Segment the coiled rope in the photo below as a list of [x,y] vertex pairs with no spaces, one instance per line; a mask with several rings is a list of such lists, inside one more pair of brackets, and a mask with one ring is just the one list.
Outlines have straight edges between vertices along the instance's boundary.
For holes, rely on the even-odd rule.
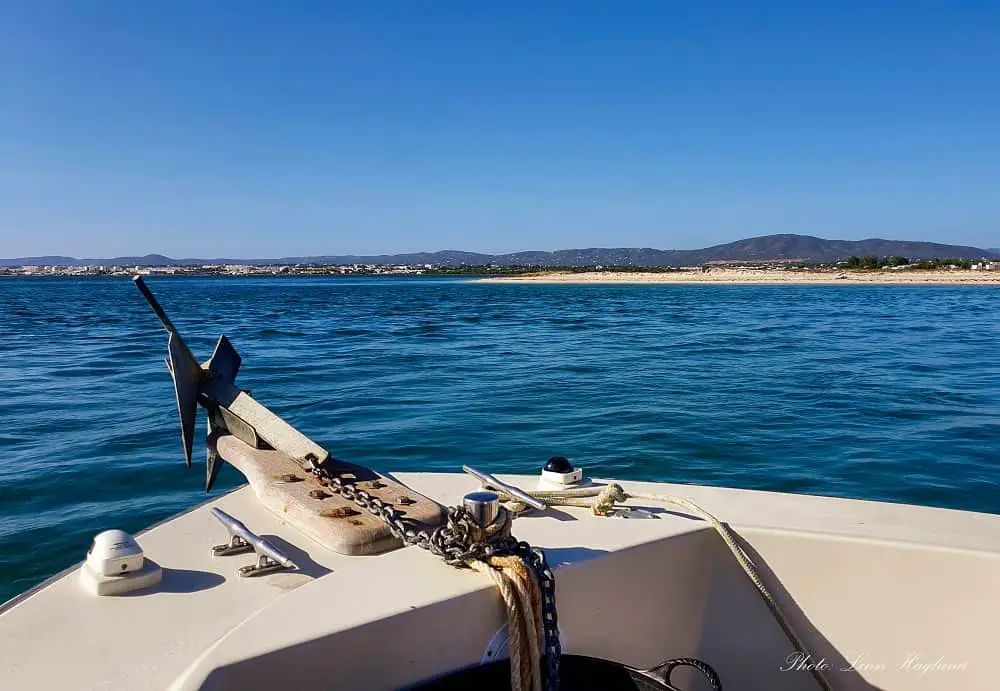
[[[733,532],[713,515],[693,502],[681,496],[638,492],[627,492],[617,482],[602,486],[585,487],[562,490],[534,490],[526,492],[549,506],[570,506],[588,508],[597,516],[607,516],[612,514],[616,505],[624,504],[628,499],[638,499],[654,501],[676,506],[691,514],[708,522],[721,537],[740,565],[794,647],[796,652],[807,659],[812,656],[802,640],[763,581],[758,569],[751,558],[737,541]],[[504,506],[514,514],[525,512],[529,507],[501,490],[495,490],[504,500]],[[833,691],[833,687],[819,665],[810,665],[810,672],[823,691]],[[513,633],[511,637],[513,651]]]

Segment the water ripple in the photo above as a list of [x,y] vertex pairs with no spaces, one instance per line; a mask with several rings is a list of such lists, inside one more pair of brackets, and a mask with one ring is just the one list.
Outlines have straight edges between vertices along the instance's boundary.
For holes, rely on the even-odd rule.
[[[598,475],[811,493],[1000,512],[995,488],[1000,480],[1000,289],[988,287],[814,286],[584,286],[483,284],[452,280],[273,278],[150,280],[153,289],[196,354],[206,358],[224,332],[245,358],[240,384],[340,457],[383,470],[450,470],[470,461],[496,471],[535,472],[548,455],[565,454]],[[183,471],[172,388],[163,363],[165,335],[128,279],[13,279],[0,281],[0,544],[0,601],[81,557],[93,533],[112,527],[136,530],[202,500],[200,473]],[[242,480],[228,467],[219,478],[222,490]]]

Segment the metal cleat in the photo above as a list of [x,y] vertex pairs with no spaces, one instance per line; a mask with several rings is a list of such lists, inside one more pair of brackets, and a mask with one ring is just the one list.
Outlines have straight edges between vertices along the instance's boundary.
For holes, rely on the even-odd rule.
[[216,545],[212,547],[213,556],[231,556],[245,553],[253,551],[253,546],[251,545],[238,535],[232,534],[228,544]]
[[484,489],[501,491],[532,508],[541,511],[546,509],[547,505],[518,488],[514,486],[502,482],[490,474],[479,470],[472,467],[463,465],[463,471],[477,478],[481,483]]
[[263,554],[260,554],[256,565],[248,565],[240,567],[238,570],[240,577],[254,577],[264,575],[289,568],[281,563],[273,560]]
[[247,565],[237,569],[241,577],[253,577],[281,570],[298,568],[293,562],[272,544],[266,540],[249,531],[243,523],[218,508],[212,508],[211,512],[228,530],[231,538],[228,544],[213,546],[212,551],[214,556],[227,556],[246,553],[253,551],[258,555],[258,561],[256,565]]

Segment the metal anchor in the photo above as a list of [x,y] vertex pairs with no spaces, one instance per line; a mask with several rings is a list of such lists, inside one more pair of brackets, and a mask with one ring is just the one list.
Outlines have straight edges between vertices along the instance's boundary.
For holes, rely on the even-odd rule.
[[209,424],[208,454],[206,468],[206,491],[210,490],[221,468],[213,440],[221,433],[228,432],[250,446],[262,448],[262,443],[295,459],[307,458],[310,454],[321,463],[329,458],[329,452],[296,429],[234,384],[242,359],[225,335],[221,336],[210,359],[202,364],[198,362],[163,309],[139,275],[132,278],[169,335],[167,366],[173,379],[178,410],[181,421],[181,433],[186,464],[191,465],[197,407],[199,403],[208,410]]

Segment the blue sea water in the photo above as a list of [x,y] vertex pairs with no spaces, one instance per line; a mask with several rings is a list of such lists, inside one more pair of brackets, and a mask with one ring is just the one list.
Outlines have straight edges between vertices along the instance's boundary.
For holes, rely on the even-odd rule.
[[[341,458],[385,471],[418,470],[457,471],[464,462],[494,471],[535,472],[549,455],[562,454],[602,476],[709,484],[882,500],[1000,513],[1000,288],[927,286],[515,285],[426,278],[184,278],[147,281],[198,357],[207,358],[219,334],[227,334],[245,359],[238,383]],[[129,279],[13,278],[0,280],[0,602],[82,558],[93,533],[113,526],[135,531],[204,500],[202,467],[184,470],[171,381],[164,364],[166,335]],[[216,492],[241,483],[241,475],[226,467]]]

